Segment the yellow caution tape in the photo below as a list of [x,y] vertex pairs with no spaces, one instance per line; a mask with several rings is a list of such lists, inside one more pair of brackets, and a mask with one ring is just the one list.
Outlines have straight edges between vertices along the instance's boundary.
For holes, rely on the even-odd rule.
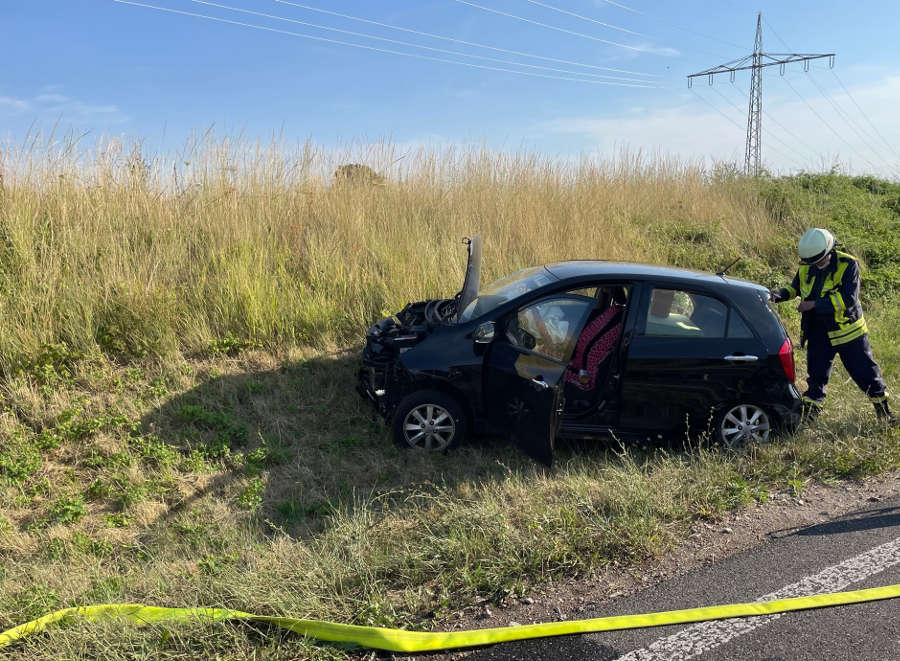
[[396,652],[420,652],[469,647],[536,638],[689,623],[738,617],[756,616],[888,599],[900,597],[900,584],[882,587],[758,602],[711,606],[644,614],[613,616],[581,620],[450,632],[419,632],[272,616],[263,616],[220,608],[171,608],[129,604],[111,604],[69,608],[57,611],[6,631],[0,634],[0,648],[31,634],[45,630],[48,626],[77,617],[93,620],[103,617],[122,618],[135,625],[192,619],[223,620],[246,620],[273,624],[314,639]]

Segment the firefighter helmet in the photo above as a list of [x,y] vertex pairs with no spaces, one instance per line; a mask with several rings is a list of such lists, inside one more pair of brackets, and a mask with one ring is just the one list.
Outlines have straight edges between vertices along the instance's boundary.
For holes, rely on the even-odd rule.
[[798,248],[798,253],[801,261],[807,264],[814,264],[820,261],[833,250],[836,245],[835,237],[828,230],[820,228],[811,228],[805,232],[799,241]]

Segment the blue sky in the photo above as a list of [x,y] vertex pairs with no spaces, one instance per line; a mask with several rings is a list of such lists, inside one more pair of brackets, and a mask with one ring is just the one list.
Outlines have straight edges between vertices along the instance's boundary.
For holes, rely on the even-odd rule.
[[[134,0],[150,5],[269,28],[265,30],[104,0],[7,0],[0,4],[0,34],[9,65],[0,72],[0,132],[15,141],[55,125],[94,136],[119,135],[141,138],[152,148],[171,148],[196,130],[266,139],[277,133],[289,141],[311,141],[325,146],[390,140],[401,145],[486,145],[492,149],[534,151],[553,157],[608,156],[623,148],[695,158],[743,161],[749,72],[719,77],[712,88],[700,80],[689,90],[684,76],[752,52],[757,10],[763,12],[764,49],[771,52],[836,52],[834,71],[821,59],[806,74],[800,65],[789,66],[782,79],[776,66],[764,71],[763,157],[773,170],[820,169],[839,161],[846,170],[900,177],[900,41],[896,37],[900,6],[895,0],[762,0],[751,6],[740,1],[582,0],[306,0],[292,4],[275,0]],[[535,74],[527,75],[393,54],[283,34],[290,32],[444,60]],[[456,40],[443,40],[303,8],[298,4]],[[477,55],[480,59],[412,46]],[[502,50],[463,45],[459,40]],[[506,50],[552,59],[530,58]]]

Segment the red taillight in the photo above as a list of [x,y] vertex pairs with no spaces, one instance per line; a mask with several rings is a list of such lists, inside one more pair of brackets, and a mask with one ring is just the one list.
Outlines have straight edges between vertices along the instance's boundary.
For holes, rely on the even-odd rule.
[[790,338],[786,338],[779,351],[779,358],[785,374],[793,384],[795,381],[795,365],[793,351],[793,347]]

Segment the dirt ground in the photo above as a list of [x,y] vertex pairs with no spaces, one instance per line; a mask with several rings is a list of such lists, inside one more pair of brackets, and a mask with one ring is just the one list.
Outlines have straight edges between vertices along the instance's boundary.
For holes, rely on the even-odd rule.
[[[832,519],[900,494],[900,470],[859,483],[847,482],[837,486],[809,485],[799,497],[789,493],[776,493],[766,502],[730,515],[715,523],[698,522],[693,525],[691,534],[681,545],[663,557],[638,568],[605,570],[593,576],[575,578],[548,586],[525,597],[500,604],[475,604],[454,614],[436,628],[443,630],[460,630],[578,619],[608,599],[629,594],[697,567],[709,564],[762,543],[766,540]],[[472,651],[456,651],[442,654],[392,657],[398,659],[426,658],[436,661],[465,659]]]

